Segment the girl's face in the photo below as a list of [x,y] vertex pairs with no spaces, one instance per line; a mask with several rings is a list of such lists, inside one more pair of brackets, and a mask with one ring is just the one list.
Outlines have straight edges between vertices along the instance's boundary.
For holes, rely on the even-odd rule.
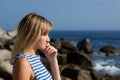
[[38,41],[36,45],[37,45],[37,49],[44,50],[45,50],[46,46],[49,45],[50,39],[48,35],[49,34],[45,35],[42,35]]

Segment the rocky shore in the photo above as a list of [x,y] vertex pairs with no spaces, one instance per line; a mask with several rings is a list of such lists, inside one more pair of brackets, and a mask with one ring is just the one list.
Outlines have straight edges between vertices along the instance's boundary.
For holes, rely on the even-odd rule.
[[[89,58],[89,54],[91,54],[95,51],[94,50],[91,43],[89,38],[84,39],[81,41],[75,46],[67,39],[63,38],[59,39],[61,40],[51,39],[51,40],[50,44],[52,45],[58,49],[58,59],[60,71],[62,79],[63,80],[120,80],[120,76],[113,76],[106,74],[103,75],[102,73],[98,72],[93,69],[95,65],[91,59]],[[6,31],[2,29],[0,29],[0,80],[12,80],[12,64],[10,64],[10,60],[12,48],[16,37],[16,30],[10,31]],[[103,54],[107,56],[109,56],[116,53],[120,53],[120,50],[117,49],[110,45],[104,45],[100,50],[99,54]],[[47,61],[47,60],[42,52],[38,50],[38,54],[39,53],[41,57],[43,62],[48,69],[49,71],[49,65]]]

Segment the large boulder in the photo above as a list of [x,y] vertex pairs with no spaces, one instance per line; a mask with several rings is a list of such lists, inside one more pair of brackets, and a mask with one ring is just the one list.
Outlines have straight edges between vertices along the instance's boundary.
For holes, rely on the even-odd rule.
[[116,47],[114,47],[110,45],[105,45],[107,46],[103,46],[100,50],[100,52],[102,52],[106,54],[108,56],[113,54],[120,53],[120,50],[115,48]]
[[12,38],[16,37],[17,33],[17,30],[12,30],[7,32],[8,36],[10,36]]
[[60,48],[61,50],[61,41],[56,39],[51,39],[50,42],[51,45],[55,47],[55,48],[59,50]]
[[4,46],[2,42],[0,42],[0,49],[4,49]]
[[65,68],[62,72],[61,75],[69,78],[73,80],[79,80],[77,78],[79,71],[80,70],[77,70],[69,68]]
[[68,39],[62,38],[61,41],[62,49],[65,49],[69,51],[77,50],[77,49]]
[[78,77],[77,75],[78,80],[93,80],[89,71],[87,70],[85,70],[81,69],[80,71],[79,69]]
[[14,43],[17,32],[16,30],[6,32],[5,30],[1,29],[0,30],[0,49],[7,49],[11,51],[12,49],[12,47]]
[[0,43],[0,49],[6,49],[12,51],[13,45],[15,41],[15,38],[10,39],[6,40],[5,40],[1,42]]
[[78,65],[82,68],[86,69],[93,68],[94,67],[94,63],[92,61],[88,56],[84,54],[79,52],[80,51],[73,51],[67,54],[67,61],[68,63],[72,63]]
[[57,58],[58,60],[59,65],[67,64],[67,54],[58,54]]
[[0,42],[6,40],[6,39],[10,39],[12,38],[8,35],[6,31],[0,28]]
[[81,53],[82,52],[83,52],[87,54],[93,53],[93,49],[92,45],[90,41],[91,40],[87,38],[83,40],[78,42],[77,47]]
[[1,50],[0,51],[0,62],[4,61],[5,60],[10,60],[11,56],[11,52],[5,49]]
[[0,80],[5,80],[2,78],[0,78]]
[[12,80],[12,68],[13,70],[11,63],[10,62],[11,56],[11,52],[5,49],[1,50],[0,51],[0,77],[4,78],[6,80]]
[[69,78],[73,80],[92,80],[91,76],[89,71],[81,69],[81,70],[74,69],[68,68],[66,68],[62,71],[61,75]]
[[11,64],[10,65],[10,61],[6,60],[8,61],[2,61],[0,64],[0,77],[4,78],[6,80],[12,80],[12,70],[13,68]]
[[73,80],[69,78],[64,76],[61,76],[61,80]]

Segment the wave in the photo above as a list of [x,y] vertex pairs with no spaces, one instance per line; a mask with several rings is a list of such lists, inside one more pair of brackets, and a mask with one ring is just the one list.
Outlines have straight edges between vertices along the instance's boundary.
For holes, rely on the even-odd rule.
[[98,55],[95,54],[90,56],[91,58],[94,62],[96,66],[94,68],[95,70],[104,74],[107,74],[116,76],[120,76],[120,55],[119,54],[110,56],[99,55],[97,54]]
[[114,65],[104,64],[104,65],[100,63],[96,63],[96,66],[94,68],[95,70],[104,74],[107,74],[116,76],[120,76],[120,68],[119,68]]

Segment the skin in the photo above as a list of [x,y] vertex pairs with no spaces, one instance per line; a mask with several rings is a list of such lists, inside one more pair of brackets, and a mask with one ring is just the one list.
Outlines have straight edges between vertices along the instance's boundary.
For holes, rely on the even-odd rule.
[[[57,56],[57,49],[55,48],[49,44],[50,40],[49,36],[47,35],[49,34],[41,36],[39,40],[38,41],[37,43],[36,41],[36,45],[31,49],[27,51],[24,51],[25,55],[26,54],[36,55],[36,53],[35,53],[37,49],[41,49],[45,54],[50,63],[50,64],[52,71],[52,75],[54,80],[61,80],[60,73],[58,65]],[[15,66],[13,74],[13,80],[35,80],[35,76],[33,71],[30,66],[29,62],[24,58],[19,58],[16,63]]]

